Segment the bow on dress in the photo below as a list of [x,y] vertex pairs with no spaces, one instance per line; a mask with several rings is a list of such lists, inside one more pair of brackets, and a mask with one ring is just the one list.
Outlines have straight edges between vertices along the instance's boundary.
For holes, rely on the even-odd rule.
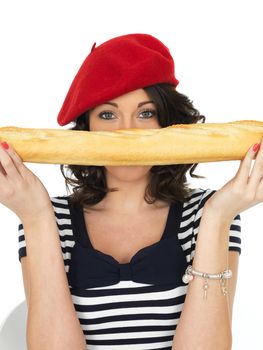
[[69,284],[74,288],[89,288],[107,286],[116,284],[122,280],[131,280],[135,282],[155,285],[168,284],[173,283],[183,285],[182,277],[187,267],[186,257],[177,236],[165,239],[141,249],[134,255],[129,263],[120,263],[111,256],[93,248],[83,246],[77,241],[72,249],[69,271],[67,274]]

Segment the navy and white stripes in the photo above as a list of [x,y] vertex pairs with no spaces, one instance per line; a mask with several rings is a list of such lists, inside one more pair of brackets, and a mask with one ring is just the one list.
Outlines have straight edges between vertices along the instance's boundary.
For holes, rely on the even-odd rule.
[[[173,339],[180,316],[187,291],[187,286],[182,282],[181,286],[169,284],[158,285],[145,284],[122,280],[117,284],[104,287],[82,289],[69,286],[74,306],[85,336],[88,350],[149,350],[156,349],[160,350],[171,349]],[[183,205],[182,216],[178,236],[182,248],[185,254],[187,263],[191,263],[194,256],[196,241],[204,204],[215,191],[208,189],[195,189],[192,196]],[[51,197],[57,222],[66,273],[68,273],[72,249],[75,243],[68,201],[66,196],[62,197]],[[240,215],[237,215],[231,225],[229,233],[229,249],[241,254],[241,242]],[[19,259],[26,255],[26,247],[23,227],[20,221],[18,228],[19,236]]]

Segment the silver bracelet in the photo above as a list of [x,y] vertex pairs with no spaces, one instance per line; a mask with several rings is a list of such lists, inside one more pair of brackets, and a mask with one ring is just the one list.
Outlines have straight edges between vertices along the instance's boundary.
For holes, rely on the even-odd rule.
[[207,299],[207,291],[209,287],[207,280],[210,279],[219,279],[220,281],[221,290],[224,296],[226,296],[228,292],[227,290],[226,283],[226,279],[228,279],[232,277],[232,271],[230,270],[225,270],[217,274],[209,274],[204,272],[200,272],[193,269],[192,265],[189,265],[186,270],[184,275],[183,275],[182,279],[184,283],[188,283],[193,280],[194,276],[196,276],[201,277],[205,279],[203,287],[204,294],[202,298]]

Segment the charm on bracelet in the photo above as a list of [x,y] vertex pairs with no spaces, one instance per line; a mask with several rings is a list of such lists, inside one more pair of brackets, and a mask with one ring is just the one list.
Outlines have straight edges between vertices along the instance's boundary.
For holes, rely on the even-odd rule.
[[218,274],[210,274],[203,272],[195,271],[192,266],[193,265],[189,265],[186,270],[185,273],[182,278],[182,281],[186,284],[192,281],[195,275],[196,276],[204,278],[203,291],[203,299],[206,300],[207,298],[207,294],[209,286],[208,281],[208,279],[218,279],[220,283],[221,290],[224,296],[228,295],[228,291],[226,285],[226,279],[228,279],[232,277],[232,271],[230,270],[225,270]]

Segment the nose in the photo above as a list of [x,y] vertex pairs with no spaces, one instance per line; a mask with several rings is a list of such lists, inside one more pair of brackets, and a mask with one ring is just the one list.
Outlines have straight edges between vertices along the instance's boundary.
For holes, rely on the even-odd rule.
[[137,128],[141,127],[138,124],[138,122],[136,118],[127,116],[128,117],[121,118],[119,125],[120,130],[121,129]]

